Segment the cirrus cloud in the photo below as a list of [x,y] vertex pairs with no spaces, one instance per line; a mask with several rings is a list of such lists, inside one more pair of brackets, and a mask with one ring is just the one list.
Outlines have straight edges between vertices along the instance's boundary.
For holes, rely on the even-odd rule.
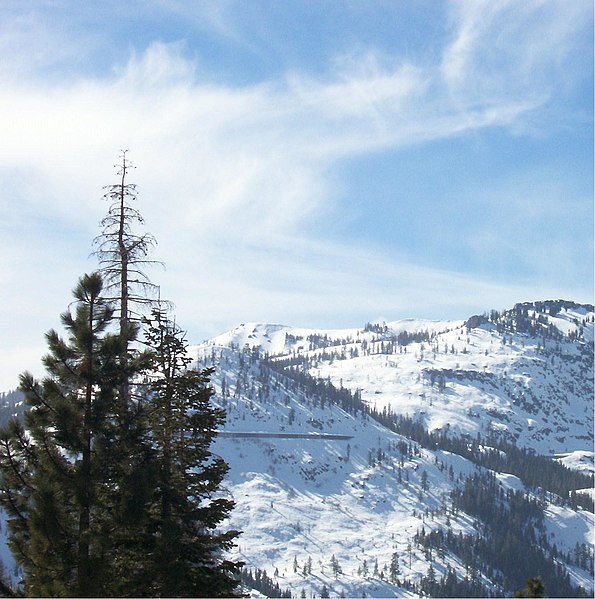
[[[102,187],[112,181],[117,148],[129,148],[137,169],[132,177],[141,190],[139,207],[159,242],[158,253],[169,269],[154,276],[178,306],[180,320],[194,338],[203,338],[245,320],[289,320],[306,325],[352,325],[381,313],[397,316],[411,315],[413,305],[424,316],[456,316],[455,310],[500,307],[507,302],[580,290],[540,278],[540,269],[522,285],[515,278],[492,280],[423,263],[393,239],[378,237],[374,243],[355,242],[341,231],[346,229],[345,190],[336,170],[345,160],[399,151],[497,129],[518,132],[550,105],[555,86],[577,53],[576,33],[586,27],[576,19],[589,13],[581,1],[567,11],[568,3],[458,2],[451,6],[450,36],[435,64],[371,47],[329,58],[330,75],[291,67],[280,76],[250,84],[219,81],[205,56],[184,41],[164,42],[157,36],[141,49],[121,48],[126,56],[100,72],[77,71],[74,57],[85,36],[61,39],[63,28],[44,25],[37,12],[29,18],[17,11],[18,28],[0,27],[0,45],[6,56],[0,99],[0,166],[3,303],[0,326],[5,333],[2,355],[10,355],[13,347],[27,368],[38,358],[40,335],[56,323],[58,313],[70,302],[68,291],[81,273],[96,266],[86,258],[105,207],[99,200]],[[224,17],[234,11],[216,10],[217,34],[238,44],[250,35],[237,24],[227,28]],[[15,385],[15,361],[5,360],[0,374],[1,388]],[[54,60],[73,69],[69,76],[43,76]],[[470,245],[497,235],[487,219]],[[89,55],[109,43],[95,32]],[[33,60],[22,49],[23,39],[31,43]],[[151,3],[148,10],[167,11],[160,3]],[[26,315],[31,310],[37,315],[30,327]]]

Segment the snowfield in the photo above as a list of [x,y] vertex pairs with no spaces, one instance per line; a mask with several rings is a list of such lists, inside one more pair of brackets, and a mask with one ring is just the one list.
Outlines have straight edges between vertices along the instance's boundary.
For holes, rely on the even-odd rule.
[[[472,477],[488,477],[493,483],[495,505],[510,508],[509,500],[518,496],[541,507],[542,523],[529,524],[552,564],[564,568],[571,583],[593,594],[594,515],[567,497],[524,482],[527,474],[488,470],[463,448],[474,446],[478,454],[506,458],[515,449],[496,442],[507,442],[548,458],[546,466],[558,462],[575,473],[594,474],[593,332],[595,315],[592,307],[560,301],[518,305],[511,311],[453,321],[403,320],[341,330],[297,328],[278,324],[247,323],[189,350],[197,368],[213,367],[214,400],[227,414],[224,426],[212,449],[231,466],[221,493],[236,501],[228,526],[242,532],[230,557],[244,561],[247,569],[265,571],[268,579],[294,597],[315,598],[326,588],[332,597],[419,597],[420,585],[456,572],[457,580],[475,581],[495,596],[509,596],[517,589],[502,587],[502,572],[489,567],[477,569],[446,544],[431,548],[419,541],[433,533],[459,539],[483,536],[487,532],[484,521],[455,505],[455,499]],[[436,431],[463,444],[458,453],[396,433],[366,412],[365,405],[379,415],[407,416],[425,431]],[[5,525],[1,526],[0,553],[9,579],[19,578],[7,548]],[[575,486],[576,498],[595,497],[594,489]],[[254,599],[267,596],[257,590],[249,591]]]
[[[244,560],[247,568],[264,570],[283,589],[291,590],[293,597],[319,595],[325,585],[332,596],[405,597],[418,595],[390,580],[390,561],[396,553],[400,581],[419,582],[429,571],[428,554],[413,540],[417,532],[449,529],[454,533],[475,534],[480,524],[467,514],[450,510],[447,498],[462,480],[479,469],[466,458],[446,451],[426,449],[364,415],[344,412],[338,405],[320,402],[293,388],[288,381],[265,372],[259,356],[266,353],[272,361],[290,360],[317,379],[329,380],[337,388],[349,389],[378,411],[387,410],[422,420],[428,429],[446,431],[455,436],[495,433],[573,468],[593,472],[593,406],[592,383],[583,349],[565,338],[581,329],[582,340],[593,339],[593,313],[577,308],[547,320],[566,336],[561,340],[498,332],[492,322],[469,328],[464,321],[435,322],[409,319],[360,329],[316,330],[248,323],[191,350],[202,366],[216,366],[213,381],[218,401],[228,413],[225,430],[265,433],[258,438],[218,438],[214,450],[231,464],[226,488],[236,502],[230,525],[243,531],[233,557]],[[593,548],[594,520],[589,512],[560,505],[550,496],[545,513],[547,539],[561,551],[572,552],[579,542]],[[433,556],[431,563],[438,580],[451,567],[461,579],[468,573],[460,558],[448,552]],[[279,433],[320,433],[350,436],[349,440],[268,438],[266,434]],[[516,476],[499,472],[497,482],[504,491],[510,489],[538,497]],[[592,590],[592,575],[573,564],[567,565],[572,581]],[[422,340],[409,339],[407,345],[389,344],[402,333],[427,335]],[[489,587],[491,582],[483,573],[480,578]]]

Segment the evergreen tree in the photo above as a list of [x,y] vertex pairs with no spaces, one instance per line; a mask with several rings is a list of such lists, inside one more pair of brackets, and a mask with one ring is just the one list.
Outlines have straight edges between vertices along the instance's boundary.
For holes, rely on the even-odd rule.
[[389,572],[390,580],[392,583],[396,582],[400,573],[400,570],[398,558],[398,553],[394,552],[391,557]]
[[427,492],[429,488],[428,480],[428,476],[427,472],[423,469],[421,476],[421,489],[425,492]]
[[[77,310],[62,314],[62,322],[68,333],[68,341],[63,340],[53,329],[46,336],[50,353],[43,359],[48,375],[40,384],[28,373],[21,375],[21,387],[30,410],[25,414],[25,427],[16,419],[0,431],[0,468],[2,472],[0,503],[7,510],[11,549],[24,572],[24,591],[29,594],[46,596],[53,595],[97,596],[105,594],[107,571],[102,538],[97,534],[110,517],[105,505],[101,505],[107,484],[104,465],[113,439],[113,421],[116,391],[123,377],[131,375],[119,368],[118,359],[123,347],[134,338],[135,332],[128,327],[125,336],[106,333],[113,311],[102,297],[102,278],[96,273],[82,277],[74,292]],[[129,362],[129,368],[137,367],[137,363]]]
[[234,502],[220,496],[220,485],[228,469],[227,464],[208,450],[219,426],[224,422],[224,411],[209,404],[214,391],[209,385],[212,369],[197,371],[188,368],[190,361],[183,333],[161,310],[155,310],[147,321],[146,342],[152,356],[152,362],[147,411],[152,446],[157,455],[159,478],[154,499],[155,561],[155,578],[152,592],[160,596],[232,597],[237,583],[233,576],[243,564],[223,560],[222,550],[230,548],[239,532],[216,532],[216,527],[228,516]]
[[515,593],[514,597],[519,598],[543,598],[547,596],[545,593],[545,588],[542,582],[540,577],[534,577],[527,580],[523,588]]
[[[187,369],[189,361],[182,331],[156,310],[147,322],[147,351],[132,353],[124,365],[120,359],[123,350],[135,339],[136,329],[128,325],[126,336],[106,332],[115,311],[102,297],[102,278],[96,273],[82,278],[74,293],[78,304],[74,315],[67,311],[61,318],[69,337],[64,342],[54,330],[48,333],[49,354],[43,360],[49,375],[39,384],[27,373],[20,378],[29,408],[24,425],[16,419],[0,432],[1,505],[8,511],[11,547],[24,572],[23,590],[28,594],[46,596],[163,596],[232,597],[238,584],[234,577],[242,564],[224,560],[223,551],[231,547],[238,532],[216,530],[232,509],[233,501],[220,496],[219,487],[228,469],[224,461],[210,453],[209,447],[225,413],[209,405],[213,391],[208,382],[212,370],[195,371]],[[134,415],[138,423],[122,433],[122,405],[119,393],[123,381],[136,381],[143,372],[147,381],[145,402],[130,402],[125,418]]]
[[340,574],[342,574],[342,569],[337,559],[334,554],[333,554],[330,561],[332,571],[334,576],[336,577]]
[[421,590],[427,595],[432,596],[434,595],[436,588],[436,576],[434,568],[431,562],[426,576],[422,578],[420,585]]

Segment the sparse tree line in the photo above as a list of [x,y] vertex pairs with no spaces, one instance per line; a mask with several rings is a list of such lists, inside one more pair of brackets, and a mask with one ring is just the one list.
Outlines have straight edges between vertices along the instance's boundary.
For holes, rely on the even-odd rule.
[[327,379],[319,379],[293,365],[287,366],[285,362],[264,358],[263,362],[276,373],[286,378],[284,385],[293,391],[302,393],[310,398],[317,397],[319,406],[324,407],[326,402],[331,402],[349,413],[362,413],[368,415],[394,431],[417,442],[428,449],[442,449],[465,457],[478,465],[500,472],[504,472],[516,475],[530,487],[536,489],[541,488],[556,494],[561,502],[571,506],[582,505],[587,509],[592,510],[592,503],[588,495],[572,493],[578,489],[592,488],[594,481],[594,476],[570,469],[551,458],[540,455],[494,436],[483,438],[479,435],[474,439],[453,436],[446,431],[429,432],[423,421],[396,414],[386,407],[379,411],[371,407],[362,400],[359,392],[353,392],[343,387],[337,388]]
[[[359,342],[361,344],[364,351],[370,346],[380,343],[389,342],[389,345],[380,353],[394,353],[394,347],[398,345],[403,346],[416,342],[419,343],[426,341],[430,341],[436,337],[436,333],[430,333],[426,330],[415,332],[402,331],[397,334],[391,332],[386,324],[370,323],[365,324],[363,331],[365,333],[376,333],[378,337],[370,339],[365,338],[360,341],[360,332],[358,332],[355,339],[351,335],[344,338],[331,338],[326,334],[312,334],[304,336],[295,335],[290,333],[285,333],[285,345],[295,345],[303,341],[303,350],[312,351],[331,347],[344,346]],[[388,347],[392,348],[390,352]]]
[[512,309],[503,311],[492,310],[488,313],[472,317],[467,322],[467,327],[472,328],[490,322],[496,325],[496,329],[500,334],[513,333],[519,333],[550,340],[561,341],[565,339],[571,341],[584,341],[584,327],[592,321],[594,317],[573,318],[573,322],[577,327],[577,331],[571,331],[566,335],[550,322],[548,316],[554,317],[564,311],[583,308],[590,312],[594,312],[594,307],[589,304],[582,305],[571,301],[559,300],[550,300],[552,301],[518,303]]
[[278,583],[268,576],[266,570],[257,569],[243,569],[241,572],[241,580],[246,586],[255,590],[270,598],[291,599],[293,595],[289,589],[282,589]]

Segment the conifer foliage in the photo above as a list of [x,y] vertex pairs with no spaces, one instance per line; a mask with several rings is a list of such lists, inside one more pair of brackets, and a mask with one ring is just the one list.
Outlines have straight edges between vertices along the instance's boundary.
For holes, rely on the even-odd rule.
[[[99,253],[102,272],[83,276],[74,291],[74,308],[61,315],[66,339],[53,330],[46,335],[49,351],[43,361],[48,375],[40,382],[26,372],[20,379],[28,408],[23,421],[15,419],[0,430],[0,505],[8,513],[9,543],[24,576],[15,592],[35,596],[159,596],[234,597],[241,564],[224,559],[238,532],[220,530],[234,505],[220,487],[229,466],[208,450],[225,413],[211,405],[210,370],[192,371],[183,332],[160,308],[142,319],[131,312],[130,301],[145,307],[155,302],[142,292],[155,288],[141,270],[153,237],[135,235],[132,225],[143,220],[127,203],[136,190],[125,181],[129,165],[123,153],[120,184],[108,187],[108,196],[115,200],[106,219]],[[144,327],[144,348],[138,338]]]
[[24,589],[27,594],[46,596],[75,594],[81,596],[100,595],[104,591],[101,553],[105,548],[98,536],[99,519],[93,515],[101,511],[103,520],[109,517],[101,503],[107,447],[111,445],[115,390],[124,375],[118,367],[118,357],[123,347],[135,333],[130,329],[128,338],[106,332],[114,310],[101,298],[102,282],[99,274],[85,275],[75,289],[76,311],[62,314],[62,321],[69,338],[64,340],[53,330],[46,335],[50,351],[43,361],[49,375],[38,383],[28,372],[21,376],[21,388],[30,407],[25,416],[25,426],[16,419],[0,432],[0,466],[3,474],[1,503],[8,512],[11,548],[24,570]]
[[521,598],[525,597],[530,598],[542,598],[546,597],[545,591],[545,587],[541,581],[540,577],[534,577],[527,580],[524,587],[519,591],[517,591],[514,595],[515,598]]
[[239,572],[239,565],[222,559],[220,550],[230,548],[237,532],[215,533],[214,529],[227,517],[234,504],[231,500],[216,495],[228,468],[227,464],[208,450],[216,430],[224,421],[224,411],[209,404],[214,391],[208,384],[212,369],[198,371],[187,368],[190,362],[183,331],[160,310],[156,308],[146,322],[146,342],[150,351],[151,361],[147,408],[151,444],[155,452],[159,470],[153,509],[154,527],[156,531],[154,592],[160,596],[184,596],[203,597],[232,596],[236,584],[230,574]]

